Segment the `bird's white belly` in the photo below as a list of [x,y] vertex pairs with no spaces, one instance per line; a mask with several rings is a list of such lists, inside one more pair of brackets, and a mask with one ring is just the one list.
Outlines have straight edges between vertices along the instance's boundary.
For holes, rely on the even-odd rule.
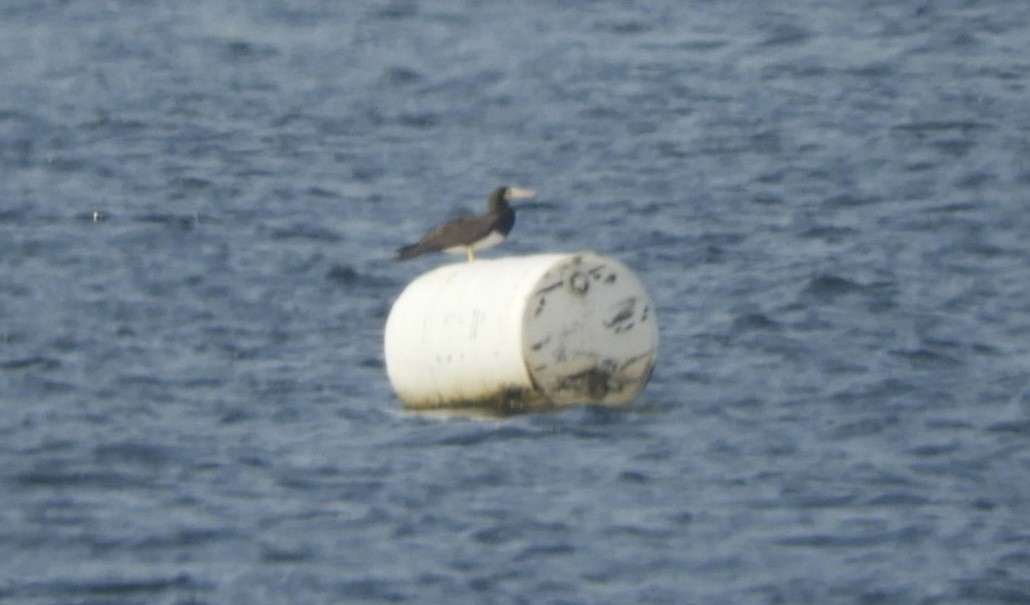
[[502,242],[506,237],[495,231],[490,233],[487,237],[469,246],[462,245],[445,248],[443,251],[451,253],[466,254],[468,249],[470,247],[474,250],[480,250],[494,246]]

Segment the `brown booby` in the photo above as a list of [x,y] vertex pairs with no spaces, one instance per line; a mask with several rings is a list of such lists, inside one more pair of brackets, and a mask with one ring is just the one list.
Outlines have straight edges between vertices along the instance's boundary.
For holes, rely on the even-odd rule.
[[535,197],[534,190],[505,186],[501,186],[492,191],[488,199],[488,212],[481,215],[462,217],[437,227],[416,243],[401,247],[397,251],[396,260],[405,260],[422,254],[441,251],[453,253],[467,253],[469,262],[475,260],[475,251],[496,245],[505,239],[515,223],[515,212],[508,203],[513,200]]

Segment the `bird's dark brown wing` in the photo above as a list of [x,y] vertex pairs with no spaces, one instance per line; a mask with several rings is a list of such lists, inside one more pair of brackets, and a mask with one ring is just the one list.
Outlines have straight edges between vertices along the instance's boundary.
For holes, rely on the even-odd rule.
[[479,215],[460,218],[440,226],[429,233],[418,242],[398,249],[397,254],[397,260],[403,260],[427,253],[440,251],[451,247],[469,245],[487,236],[493,228],[497,218],[493,215]]

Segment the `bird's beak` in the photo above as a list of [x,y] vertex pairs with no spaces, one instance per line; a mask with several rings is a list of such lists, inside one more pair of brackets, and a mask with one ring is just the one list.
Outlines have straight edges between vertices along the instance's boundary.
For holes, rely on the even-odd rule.
[[534,190],[530,189],[514,187],[509,187],[507,193],[507,198],[510,200],[532,198],[536,196],[536,192]]

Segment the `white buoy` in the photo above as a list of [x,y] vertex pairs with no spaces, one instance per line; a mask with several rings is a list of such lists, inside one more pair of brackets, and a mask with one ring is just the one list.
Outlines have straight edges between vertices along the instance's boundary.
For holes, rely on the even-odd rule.
[[511,411],[577,404],[627,404],[636,398],[651,375],[657,348],[657,328],[651,299],[631,271],[616,260],[589,253],[485,259],[442,266],[417,278],[404,290],[392,308],[385,329],[385,359],[389,379],[399,398],[412,409],[475,407]]

